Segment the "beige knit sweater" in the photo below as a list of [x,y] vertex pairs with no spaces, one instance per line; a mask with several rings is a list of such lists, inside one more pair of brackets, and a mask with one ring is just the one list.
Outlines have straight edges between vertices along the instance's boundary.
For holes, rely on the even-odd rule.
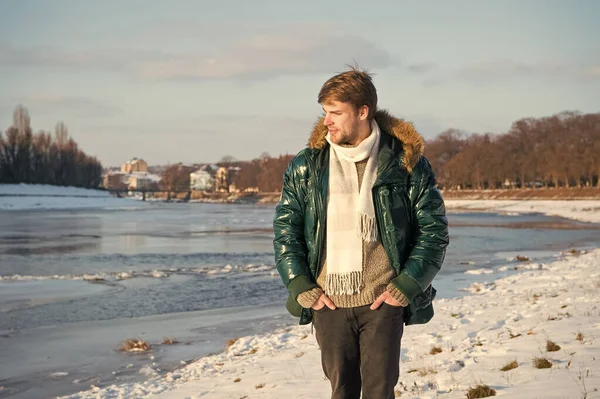
[[[350,295],[331,295],[326,293],[336,306],[342,308],[356,307],[372,304],[386,289],[390,292],[394,298],[400,302],[402,306],[408,306],[407,298],[389,281],[397,275],[381,242],[379,240],[376,242],[369,242],[363,241],[363,285],[359,293]],[[320,272],[317,278],[317,283],[319,287],[304,292],[298,295],[297,301],[303,308],[311,308],[323,292],[322,287],[324,287],[327,273],[327,255],[326,251],[327,245],[325,238],[323,245],[322,252],[322,260]],[[358,175],[358,184],[362,185],[362,180],[368,159],[356,163]]]

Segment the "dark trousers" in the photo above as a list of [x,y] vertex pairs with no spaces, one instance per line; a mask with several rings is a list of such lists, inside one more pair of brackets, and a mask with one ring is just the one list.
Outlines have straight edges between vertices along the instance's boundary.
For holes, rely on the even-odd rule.
[[362,399],[393,399],[395,386],[399,377],[399,361],[401,341],[403,330],[403,318],[404,308],[392,306],[384,303],[376,310],[370,310],[369,305],[355,308],[339,308],[332,310],[326,307],[314,313],[314,325],[317,341],[321,350],[322,367],[326,376],[330,381],[332,389],[332,399],[358,399],[362,390]]

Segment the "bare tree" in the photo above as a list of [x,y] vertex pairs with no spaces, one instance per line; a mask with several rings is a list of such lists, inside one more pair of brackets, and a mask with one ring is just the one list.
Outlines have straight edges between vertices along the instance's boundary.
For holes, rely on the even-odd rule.
[[164,189],[169,191],[188,190],[190,187],[190,175],[194,170],[194,168],[182,165],[181,163],[177,164],[171,165],[164,170],[161,176],[160,186]]
[[224,155],[220,160],[218,163],[221,164],[230,164],[236,161],[235,157],[234,157],[230,155]]
[[13,122],[4,135],[0,135],[0,183],[41,183],[59,185],[68,185],[93,188],[98,187],[101,177],[102,166],[96,158],[89,157],[79,149],[76,142],[68,137],[68,131],[65,124],[61,122],[56,125],[54,142],[51,135],[42,131],[34,136],[30,124],[30,118],[27,109],[22,106],[17,106],[13,115]]

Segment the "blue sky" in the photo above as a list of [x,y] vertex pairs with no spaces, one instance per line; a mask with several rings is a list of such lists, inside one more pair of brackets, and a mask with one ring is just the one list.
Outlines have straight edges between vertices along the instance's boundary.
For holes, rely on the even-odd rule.
[[213,162],[228,154],[240,159],[253,159],[265,151],[273,155],[297,152],[305,145],[313,123],[321,112],[316,100],[322,82],[354,61],[373,72],[381,107],[412,122],[427,139],[451,127],[473,132],[505,132],[517,118],[548,116],[561,111],[600,112],[600,1],[433,1],[425,2],[393,1],[182,1],[52,1],[10,0],[3,3],[0,18],[0,130],[10,126],[15,105],[22,104],[28,108],[34,130],[53,130],[57,121],[65,121],[71,135],[87,153],[97,156],[107,166],[118,165],[135,156],[143,158],[150,164],[173,162]]

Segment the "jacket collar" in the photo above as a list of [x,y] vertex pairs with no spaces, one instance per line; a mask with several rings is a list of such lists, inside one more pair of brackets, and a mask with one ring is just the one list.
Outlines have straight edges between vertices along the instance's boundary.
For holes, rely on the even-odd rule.
[[[378,110],[375,115],[375,119],[379,126],[382,132],[379,159],[380,165],[387,165],[391,160],[393,153],[401,153],[402,163],[410,173],[423,154],[424,146],[424,140],[411,123],[394,117],[385,110]],[[308,147],[316,149],[322,149],[329,145],[325,138],[328,132],[323,123],[324,117],[320,117],[314,124],[313,130],[308,142]],[[385,172],[385,170],[381,170],[379,173]],[[398,149],[396,144],[401,145]]]

